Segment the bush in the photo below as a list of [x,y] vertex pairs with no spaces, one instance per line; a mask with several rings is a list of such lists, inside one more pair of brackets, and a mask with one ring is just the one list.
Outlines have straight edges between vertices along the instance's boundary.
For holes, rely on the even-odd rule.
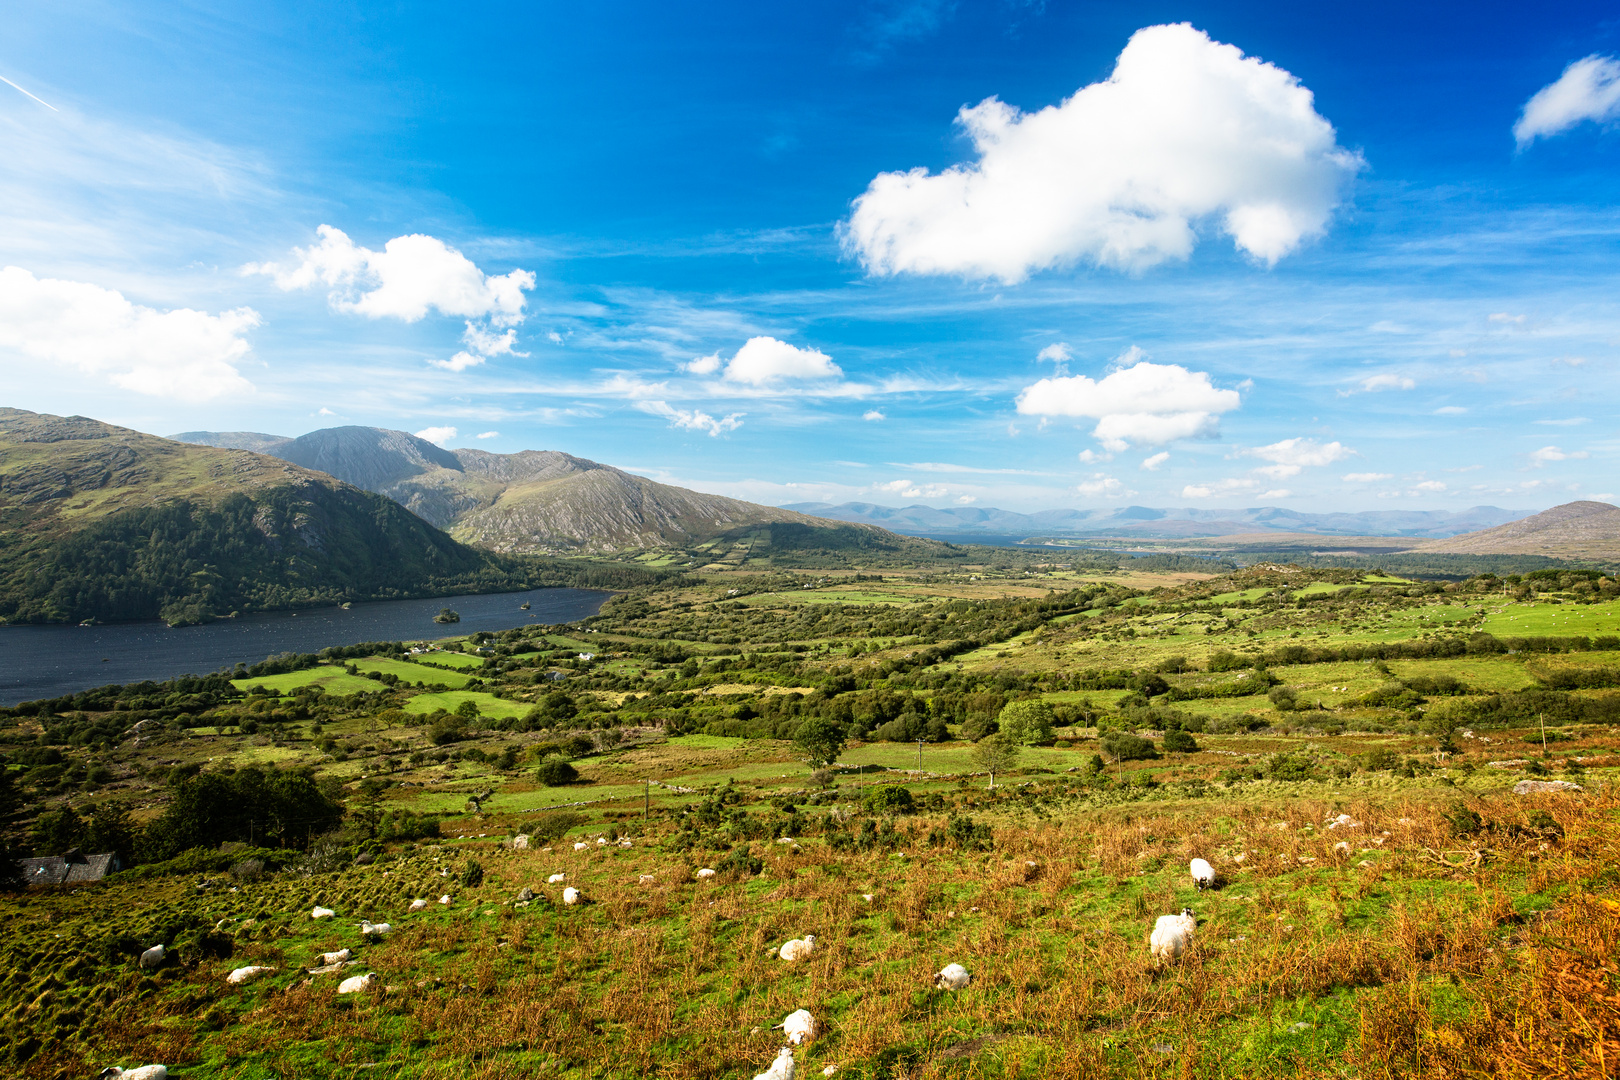
[[1190,753],[1197,752],[1200,748],[1193,736],[1184,730],[1178,729],[1172,729],[1165,732],[1162,742],[1163,749],[1167,752],[1178,753]]
[[575,782],[579,777],[578,770],[568,762],[554,756],[545,760],[536,768],[536,779],[546,786],[563,786]]
[[461,883],[465,888],[474,888],[481,884],[485,875],[484,869],[479,862],[474,860],[468,862],[460,877]]
[[889,785],[870,789],[863,798],[862,805],[866,811],[875,815],[889,815],[913,813],[916,808],[912,793],[903,786]]
[[1275,686],[1268,693],[1268,698],[1278,711],[1291,711],[1298,708],[1297,692],[1294,688],[1285,686]]
[[1100,741],[1103,751],[1118,761],[1155,759],[1160,757],[1152,740],[1121,731],[1112,731],[1103,735]]
[[714,867],[719,874],[732,878],[740,878],[759,874],[764,869],[762,860],[751,855],[746,844],[740,844],[731,849]]
[[1049,703],[1039,699],[1028,699],[1009,703],[1003,707],[997,719],[1000,731],[1012,741],[1024,745],[1048,745],[1054,740],[1055,715]]
[[430,741],[437,746],[441,746],[465,739],[468,735],[466,720],[458,715],[447,714],[434,720],[430,727],[429,734]]
[[944,830],[936,829],[930,831],[928,841],[931,846],[939,847],[949,845],[961,850],[988,851],[993,845],[992,828],[987,824],[974,822],[971,817],[953,815]]

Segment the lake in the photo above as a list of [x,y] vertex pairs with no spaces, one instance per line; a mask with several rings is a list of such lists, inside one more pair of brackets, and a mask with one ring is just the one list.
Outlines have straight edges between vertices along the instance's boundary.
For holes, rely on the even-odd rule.
[[[167,679],[186,674],[206,674],[287,652],[316,652],[327,647],[371,641],[406,641],[510,629],[529,624],[561,624],[595,615],[612,593],[599,590],[549,588],[521,592],[364,603],[291,612],[255,613],[196,626],[171,628],[158,621],[85,627],[52,625],[0,627],[0,705],[56,697],[103,685]],[[431,619],[448,605],[461,615],[459,624],[437,625]]]

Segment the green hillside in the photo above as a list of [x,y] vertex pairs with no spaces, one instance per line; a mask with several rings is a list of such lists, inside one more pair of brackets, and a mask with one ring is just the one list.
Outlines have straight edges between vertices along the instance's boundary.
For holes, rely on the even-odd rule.
[[0,619],[11,622],[162,619],[179,624],[242,611],[372,599],[388,599],[571,584],[627,585],[652,579],[648,572],[516,559],[468,548],[386,498],[281,461],[245,451],[175,443],[81,417],[66,418],[0,409]]

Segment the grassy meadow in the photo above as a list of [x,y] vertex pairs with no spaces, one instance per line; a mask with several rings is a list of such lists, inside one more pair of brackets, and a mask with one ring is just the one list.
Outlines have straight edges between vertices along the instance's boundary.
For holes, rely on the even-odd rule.
[[[178,1077],[755,1077],[775,1059],[786,1014],[807,1008],[821,1031],[796,1052],[799,1077],[1607,1077],[1620,1059],[1620,787],[1619,586],[1599,576],[1481,577],[1449,584],[1265,565],[1222,577],[1081,574],[1056,566],[890,576],[879,582],[726,572],[626,594],[587,623],[479,636],[480,653],[380,656],[11,709],[0,745],[34,847],[67,838],[66,809],[79,814],[86,844],[119,813],[137,866],[100,884],[1,895],[5,1051],[18,1077],[73,1077],[157,1060]],[[319,835],[265,819],[191,847],[172,839],[175,818],[207,777],[260,775],[307,776],[308,799],[329,799],[342,820]],[[1055,729],[1021,748],[991,788],[978,743],[1015,701],[1049,707]],[[1186,908],[1198,919],[1190,953],[1160,964],[1146,946],[1156,918]],[[794,735],[813,720],[833,720],[844,739],[833,768],[815,770]],[[930,975],[952,962],[971,972],[966,990],[934,990]],[[1218,887],[1200,892],[1187,871],[1194,856],[1214,864]],[[352,948],[355,966],[312,974],[320,953]],[[161,941],[171,952],[163,967],[143,972],[139,952]],[[811,957],[788,963],[776,950],[810,933]],[[369,971],[376,988],[339,996],[339,981]],[[239,987],[224,976],[249,964],[274,969]],[[393,924],[387,936],[363,938],[360,920]],[[1515,795],[1524,779],[1565,784]]]

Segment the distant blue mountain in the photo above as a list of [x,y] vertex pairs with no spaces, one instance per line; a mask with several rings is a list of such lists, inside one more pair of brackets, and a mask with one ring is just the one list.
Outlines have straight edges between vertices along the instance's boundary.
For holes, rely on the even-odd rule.
[[1230,509],[1128,507],[1096,510],[1048,510],[1025,514],[985,507],[936,508],[918,505],[898,509],[859,501],[841,504],[803,503],[786,505],[784,509],[827,519],[876,525],[904,534],[925,535],[960,534],[965,539],[976,533],[1000,535],[1204,537],[1263,532],[1294,532],[1346,536],[1396,536],[1420,538],[1443,538],[1494,527],[1527,517],[1534,513],[1480,505],[1460,512],[1400,510],[1315,514],[1274,507]]

